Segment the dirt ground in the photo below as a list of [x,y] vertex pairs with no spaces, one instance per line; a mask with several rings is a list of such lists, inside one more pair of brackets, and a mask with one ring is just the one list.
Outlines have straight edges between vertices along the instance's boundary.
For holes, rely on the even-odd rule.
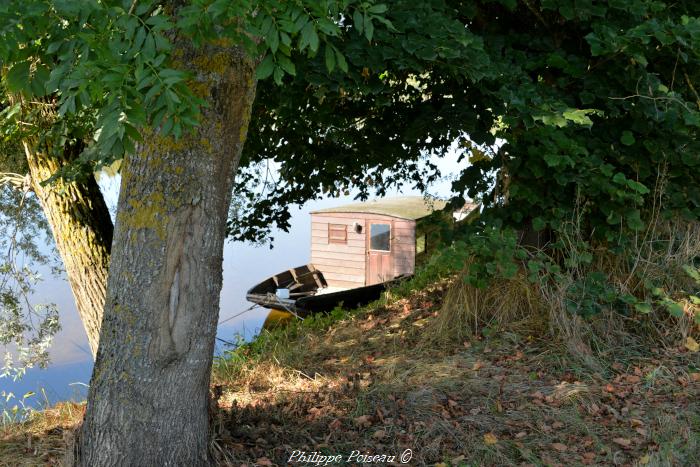
[[[439,286],[346,317],[328,326],[310,325],[268,333],[266,344],[254,349],[239,349],[230,359],[216,364],[212,386],[212,452],[219,465],[388,465],[676,465],[700,466],[700,379],[698,353],[679,345],[677,349],[650,349],[646,355],[625,358],[593,371],[575,362],[557,342],[507,332],[458,342],[436,344],[429,336],[445,291]],[[59,465],[85,407],[65,403],[26,423],[0,430],[0,465]]]

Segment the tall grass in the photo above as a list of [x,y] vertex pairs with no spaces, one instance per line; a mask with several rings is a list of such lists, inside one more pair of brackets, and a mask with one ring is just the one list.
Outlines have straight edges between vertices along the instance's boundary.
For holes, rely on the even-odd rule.
[[[588,246],[579,236],[580,231],[573,222],[560,238],[564,247],[548,257],[546,250],[530,251],[530,258],[544,258],[552,264],[565,264],[556,275],[541,273],[534,279],[525,262],[512,278],[492,280],[485,288],[478,288],[457,279],[446,296],[440,313],[425,336],[428,341],[460,342],[472,336],[500,331],[514,331],[543,339],[553,339],[565,346],[570,354],[584,361],[588,366],[597,367],[600,361],[619,354],[623,350],[628,353],[646,352],[649,348],[678,347],[690,336],[697,336],[699,329],[696,319],[700,312],[696,295],[700,285],[687,273],[688,267],[694,267],[700,253],[700,223],[694,222],[656,222],[632,240],[628,249],[614,254],[601,246],[597,248]],[[603,299],[585,286],[593,274],[600,278],[599,284],[610,296]],[[590,307],[595,304],[597,312],[588,314],[576,312]],[[671,305],[678,311],[675,316],[668,312]],[[468,262],[460,275],[466,275],[470,266]]]

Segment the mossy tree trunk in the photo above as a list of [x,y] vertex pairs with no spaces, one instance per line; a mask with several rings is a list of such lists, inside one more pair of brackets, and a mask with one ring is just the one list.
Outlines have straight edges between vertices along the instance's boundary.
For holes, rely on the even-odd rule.
[[78,312],[87,335],[90,348],[94,359],[97,351],[104,304],[113,231],[113,226],[108,209],[95,179],[91,176],[84,181],[70,182],[59,180],[44,186],[42,182],[46,181],[80,152],[78,147],[51,148],[47,147],[48,142],[28,141],[23,142],[31,179],[32,188],[36,195],[51,228],[56,246],[62,259],[75,300]]
[[161,137],[156,130],[145,136],[145,144],[124,160],[110,272],[100,345],[89,392],[87,410],[76,454],[76,463],[85,467],[150,465],[193,466],[209,465],[208,389],[213,355],[222,277],[222,261],[227,217],[234,177],[246,135],[255,91],[254,64],[237,48],[209,44],[197,50],[187,46],[178,49],[181,61],[197,76],[192,86],[210,104],[203,112],[201,126],[178,141]]

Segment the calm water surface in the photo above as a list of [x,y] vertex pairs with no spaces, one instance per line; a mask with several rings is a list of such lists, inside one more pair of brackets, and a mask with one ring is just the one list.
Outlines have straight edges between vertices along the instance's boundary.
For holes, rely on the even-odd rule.
[[[220,322],[227,321],[218,327],[217,337],[226,341],[235,341],[238,334],[249,341],[258,333],[269,311],[257,308],[231,320],[227,320],[252,305],[245,298],[245,293],[250,287],[263,279],[283,270],[308,263],[310,259],[310,211],[352,202],[352,196],[311,202],[300,208],[292,208],[291,227],[289,233],[274,231],[274,249],[264,246],[258,247],[248,244],[228,242],[225,246],[223,264],[223,284],[220,303]],[[86,336],[78,316],[69,286],[64,277],[53,277],[47,272],[43,273],[45,280],[37,288],[36,303],[54,302],[59,306],[62,329],[55,338],[51,353],[52,363],[48,369],[30,369],[21,381],[16,382],[0,377],[0,391],[10,391],[19,397],[31,390],[38,394],[30,399],[33,406],[41,406],[65,400],[84,400],[92,370],[92,363]],[[118,190],[118,181],[100,181],[107,202],[114,212]],[[457,154],[437,161],[444,174],[454,173],[457,168]],[[445,180],[431,188],[431,193],[445,196],[449,194],[449,180]],[[225,349],[226,345],[217,341],[216,354]],[[393,192],[387,196],[401,194],[420,194],[415,191],[408,190],[403,193]]]
[[[275,232],[274,248],[240,243],[227,242],[224,249],[223,270],[223,284],[220,303],[220,321],[227,321],[218,327],[217,337],[228,342],[235,341],[238,334],[249,341],[258,333],[269,311],[258,307],[233,319],[227,320],[252,305],[245,300],[245,292],[257,282],[284,269],[305,264],[310,261],[310,211],[350,202],[351,197],[337,199],[331,199],[308,203],[302,210],[294,209],[289,233]],[[76,310],[74,300],[65,277],[52,277],[46,270],[43,275],[45,279],[37,288],[36,302],[54,302],[59,306],[62,329],[55,338],[51,353],[52,363],[48,369],[30,369],[22,380],[16,382],[0,377],[0,391],[10,391],[19,397],[31,390],[38,394],[30,399],[34,406],[65,400],[81,400],[85,398],[92,369],[92,362],[86,336]],[[227,345],[217,340],[216,354],[226,349]]]

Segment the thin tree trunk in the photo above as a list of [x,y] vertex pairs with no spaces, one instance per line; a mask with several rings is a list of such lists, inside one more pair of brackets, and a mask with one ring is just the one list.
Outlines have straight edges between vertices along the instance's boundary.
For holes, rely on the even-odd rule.
[[24,146],[32,182],[32,187],[41,205],[52,231],[57,248],[62,258],[79,314],[87,335],[90,348],[94,359],[97,351],[104,304],[113,231],[113,226],[108,209],[94,177],[89,177],[88,181],[68,183],[60,180],[42,187],[41,182],[45,181],[69,161],[75,148],[68,147],[63,150],[63,157],[50,156],[51,151],[31,142],[25,141]]
[[223,249],[227,217],[234,177],[247,131],[255,91],[254,64],[239,49],[212,45],[193,51],[190,46],[182,49],[182,62],[189,64],[197,79],[191,88],[200,90],[210,105],[203,111],[201,127],[178,141],[159,136],[156,130],[145,137],[146,143],[124,161],[112,258],[100,345],[89,392],[87,410],[77,452],[77,464],[83,466],[198,466],[210,464],[209,448],[208,392],[221,290]]

